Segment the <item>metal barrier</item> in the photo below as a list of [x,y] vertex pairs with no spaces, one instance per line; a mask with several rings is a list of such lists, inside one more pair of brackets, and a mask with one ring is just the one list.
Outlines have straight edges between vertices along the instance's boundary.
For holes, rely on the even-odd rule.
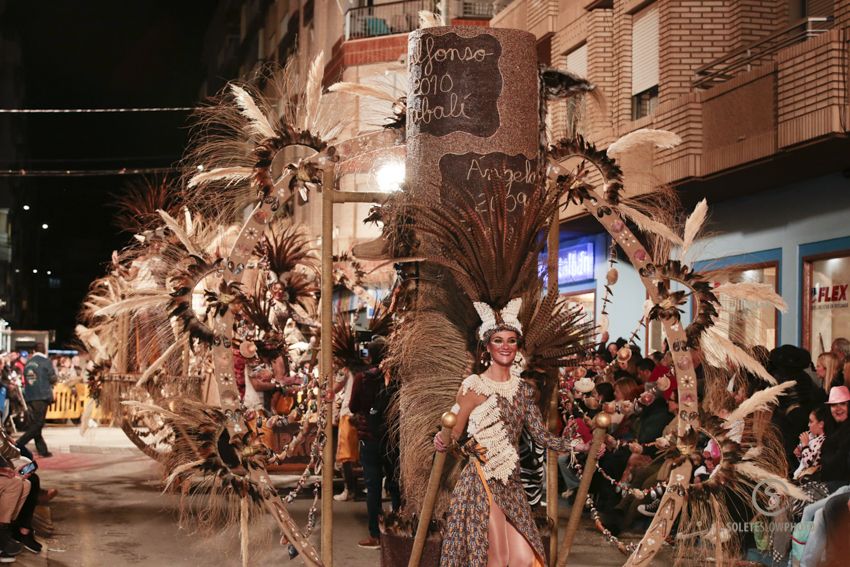
[[88,387],[84,384],[76,384],[73,388],[63,384],[56,384],[53,389],[54,401],[48,408],[45,418],[47,420],[59,420],[78,419],[82,416],[86,401],[88,400]]
[[709,88],[730,79],[740,72],[749,71],[753,65],[758,63],[784,48],[824,33],[832,26],[833,17],[810,17],[799,21],[792,25],[743,48],[734,51],[696,70],[696,76],[692,83],[694,88]]
[[406,1],[393,2],[349,9],[346,13],[345,22],[345,40],[384,36],[393,34],[408,33],[418,28],[419,11],[436,11],[437,0],[404,0]]

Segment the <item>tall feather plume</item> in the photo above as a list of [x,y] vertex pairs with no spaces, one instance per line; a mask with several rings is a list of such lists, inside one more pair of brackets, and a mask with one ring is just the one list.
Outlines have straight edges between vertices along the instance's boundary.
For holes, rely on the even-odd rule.
[[634,194],[651,191],[657,184],[653,176],[655,160],[655,153],[657,149],[669,149],[681,143],[681,138],[672,132],[661,130],[641,129],[625,135],[609,146],[607,150],[607,155],[616,160],[623,172],[624,186],[625,190]]
[[262,139],[271,138],[275,137],[275,132],[264,113],[260,109],[257,105],[253,97],[243,88],[232,83],[230,87],[234,97],[235,101],[244,117],[248,119],[247,129],[250,134]]
[[304,107],[304,112],[301,124],[302,130],[310,130],[316,121],[321,97],[322,83],[324,67],[324,52],[320,51],[313,60],[310,66],[307,77],[305,86]]
[[228,183],[240,183],[249,179],[253,174],[253,168],[241,166],[235,166],[231,167],[220,167],[199,173],[193,176],[188,182],[188,187],[191,188],[204,185],[213,181],[224,181]]
[[708,210],[707,199],[702,199],[697,205],[687,219],[685,224],[684,235],[684,241],[682,245],[682,254],[684,258],[704,225],[707,218]]
[[768,284],[749,282],[740,282],[738,283],[725,283],[718,286],[713,289],[715,295],[728,297],[752,302],[768,304],[783,312],[787,312],[788,308],[787,304],[783,298],[775,292],[774,287]]
[[796,382],[792,380],[756,392],[753,396],[742,402],[724,421],[723,427],[727,429],[731,427],[735,421],[743,419],[751,414],[761,410],[765,410],[778,403],[779,397],[786,394],[788,390],[795,386]]
[[202,255],[195,245],[191,238],[174,218],[164,211],[159,211],[160,215],[167,226],[183,245],[187,251],[191,254],[198,256]]
[[747,370],[770,384],[776,384],[776,379],[765,369],[763,365],[749,354],[726,337],[715,327],[710,327],[703,335],[701,345],[707,361],[714,366],[722,368],[728,362],[739,368]]
[[762,468],[749,461],[741,461],[735,465],[735,469],[741,474],[755,481],[769,481],[774,488],[781,488],[785,495],[798,500],[805,502],[810,500],[809,496],[798,487],[793,484],[783,477]]
[[328,91],[332,92],[348,94],[353,96],[374,98],[392,103],[396,102],[397,98],[391,94],[377,87],[372,85],[350,82],[338,82],[328,87]]
[[683,239],[665,224],[654,220],[636,209],[623,203],[619,203],[618,209],[621,213],[636,224],[641,231],[655,234],[666,239],[671,243],[675,245],[683,246]]
[[440,16],[434,12],[425,10],[421,10],[418,14],[419,18],[419,25],[420,29],[426,29],[428,28],[439,27],[443,25],[442,20]]

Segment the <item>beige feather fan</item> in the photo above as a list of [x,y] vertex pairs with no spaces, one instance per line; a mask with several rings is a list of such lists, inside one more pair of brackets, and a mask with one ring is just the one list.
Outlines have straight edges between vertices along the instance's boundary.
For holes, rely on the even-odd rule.
[[735,366],[749,371],[771,384],[776,384],[775,378],[767,372],[763,365],[741,348],[726,337],[715,327],[711,327],[704,333],[701,346],[707,362],[713,366],[720,368],[725,368],[727,362]]
[[443,25],[441,17],[437,14],[431,11],[421,10],[418,15],[419,15],[419,25],[420,29],[426,29],[428,28],[439,27]]
[[375,86],[365,84],[350,82],[337,82],[328,88],[329,92],[343,93],[348,94],[353,96],[374,98],[392,103],[396,102],[397,98],[391,94]]
[[241,166],[235,166],[233,167],[221,167],[198,173],[191,178],[188,183],[188,188],[193,188],[214,181],[225,181],[228,183],[240,183],[250,178],[253,173],[253,168]]
[[666,224],[656,221],[639,211],[627,205],[620,203],[617,207],[621,213],[636,224],[641,231],[645,232],[649,232],[665,238],[673,244],[683,246],[683,240],[671,229]]
[[750,461],[743,461],[735,464],[735,469],[741,474],[755,481],[764,481],[769,482],[772,488],[779,488],[787,496],[804,502],[810,500],[809,496],[799,488],[784,478],[774,473],[768,471],[756,465]]
[[110,317],[125,313],[132,313],[155,307],[160,307],[168,301],[169,296],[167,291],[156,290],[151,292],[144,292],[139,290],[132,296],[122,300],[104,306],[94,311],[93,316],[98,317]]
[[682,247],[682,255],[686,255],[697,236],[700,232],[707,218],[708,210],[707,199],[702,199],[697,205],[693,211],[688,217],[685,224],[684,233],[684,241]]
[[158,210],[159,213],[166,225],[180,241],[189,253],[200,256],[201,254],[190,237],[174,218],[164,211]]
[[755,412],[767,409],[771,406],[778,403],[779,397],[786,394],[788,390],[794,387],[796,382],[792,380],[780,384],[757,392],[752,396],[746,400],[727,417],[724,421],[723,427],[729,429],[737,421],[742,419]]
[[248,119],[247,129],[250,134],[262,139],[275,137],[275,133],[267,118],[259,108],[251,95],[245,89],[233,83],[230,87],[236,102],[243,116]]
[[324,67],[324,52],[320,51],[313,60],[310,66],[306,80],[303,113],[301,123],[302,130],[308,130],[312,129],[317,117],[321,96]]
[[725,283],[720,285],[713,289],[714,294],[741,300],[759,303],[767,303],[784,313],[789,309],[784,299],[775,292],[774,287],[768,284],[749,282],[741,282],[739,283]]
[[168,361],[171,356],[185,345],[184,341],[179,338],[175,338],[175,340],[142,374],[136,384],[137,387],[141,387],[145,385],[150,378]]
[[655,149],[669,149],[681,143],[681,138],[672,132],[661,130],[641,129],[625,135],[609,146],[607,153],[609,157],[615,159],[623,172],[624,186],[624,191],[628,194],[634,195],[648,192],[654,189],[658,184],[653,177]]

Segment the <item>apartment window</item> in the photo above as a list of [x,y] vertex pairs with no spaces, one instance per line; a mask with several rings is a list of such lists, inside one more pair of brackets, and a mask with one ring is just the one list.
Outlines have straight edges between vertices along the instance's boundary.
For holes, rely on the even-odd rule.
[[634,14],[632,30],[632,119],[637,119],[646,116],[652,112],[657,104],[659,77],[659,17],[657,5],[653,4]]
[[[568,135],[579,134],[583,133],[582,123],[586,108],[586,102],[585,97],[571,97],[566,100],[565,124]],[[566,70],[586,79],[587,76],[587,44],[584,44],[566,54],[565,62]]]

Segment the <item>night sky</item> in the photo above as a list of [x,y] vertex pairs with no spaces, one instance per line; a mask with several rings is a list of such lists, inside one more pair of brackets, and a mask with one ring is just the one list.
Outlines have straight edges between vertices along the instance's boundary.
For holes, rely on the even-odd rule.
[[[22,106],[29,108],[159,107],[196,105],[206,70],[202,61],[203,38],[216,3],[212,1],[77,1],[7,2],[5,14],[0,14],[4,26],[14,25],[18,30],[23,57],[26,98]],[[57,347],[70,338],[79,306],[91,280],[103,274],[112,250],[125,246],[131,235],[114,226],[110,195],[120,192],[137,177],[31,178],[24,179],[13,217],[33,235],[24,249],[14,249],[12,254],[26,254],[20,266],[38,292],[39,320],[32,326],[57,330]],[[0,156],[1,169],[20,166],[30,169],[116,169],[122,167],[170,167],[180,158],[186,143],[188,112],[171,113],[44,115],[3,117],[0,127],[24,128],[27,142],[25,161],[11,165],[8,156]],[[61,287],[50,289],[44,272],[49,269],[61,280]],[[33,208],[25,213],[20,210],[24,200]],[[37,230],[43,222],[49,224],[49,230]],[[32,268],[40,269],[38,276],[31,274]]]

